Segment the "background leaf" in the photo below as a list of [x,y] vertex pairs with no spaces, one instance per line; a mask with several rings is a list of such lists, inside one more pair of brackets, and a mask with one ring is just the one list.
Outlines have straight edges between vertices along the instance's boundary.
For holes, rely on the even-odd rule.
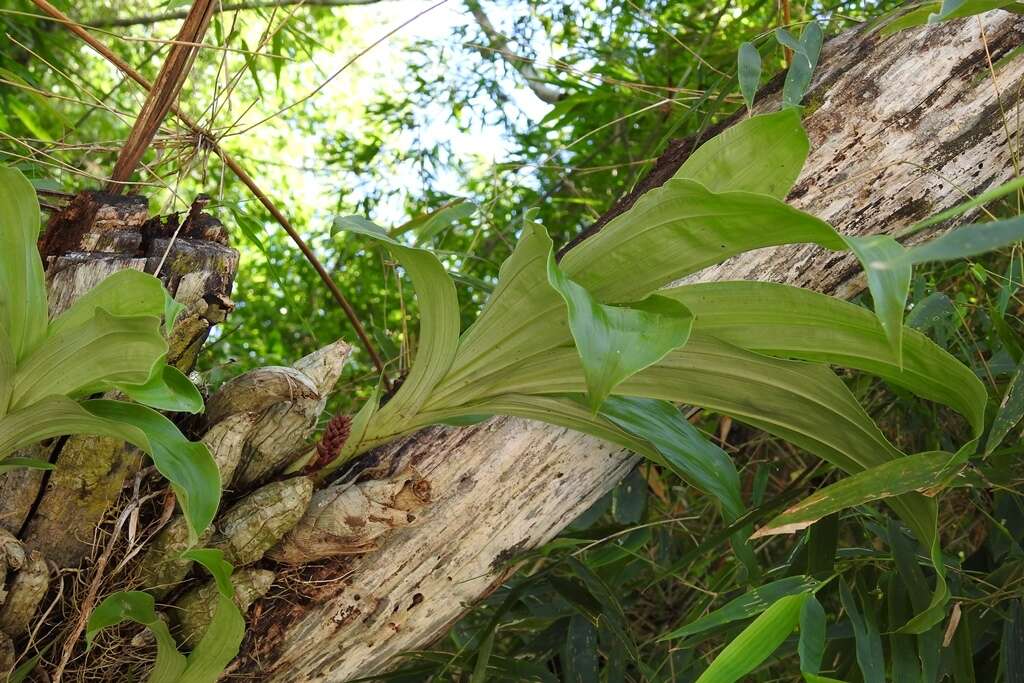
[[732,683],[742,678],[769,657],[797,626],[804,601],[810,596],[806,593],[781,597],[770,606],[721,651],[709,667],[697,678],[697,683]]
[[737,72],[740,91],[748,109],[752,109],[761,74],[761,58],[757,49],[752,43],[744,42],[739,46]]

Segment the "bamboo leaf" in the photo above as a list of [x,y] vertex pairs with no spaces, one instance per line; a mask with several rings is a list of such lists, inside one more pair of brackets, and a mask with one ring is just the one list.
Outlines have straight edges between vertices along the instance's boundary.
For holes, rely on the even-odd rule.
[[121,591],[108,596],[94,609],[88,620],[86,630],[86,642],[90,648],[96,634],[101,630],[121,623],[127,620],[145,626],[152,632],[157,644],[157,654],[153,669],[148,679],[148,683],[178,683],[186,667],[186,657],[179,652],[167,626],[156,614],[154,598],[148,593],[136,591]]
[[903,316],[909,291],[911,275],[911,265],[900,260],[905,252],[904,248],[891,237],[883,235],[864,237],[850,237],[845,239],[864,267],[875,310],[891,346],[896,355],[897,363],[902,367],[902,356]]
[[984,451],[986,455],[995,450],[1024,415],[1024,363],[1020,363],[1016,368],[1007,387],[986,440]]
[[19,170],[0,166],[0,242],[3,246],[3,254],[0,258],[0,328],[6,331],[15,362],[19,362],[44,338],[48,317],[42,264],[36,245],[40,224],[40,213],[35,191],[31,184]]
[[901,261],[910,264],[953,260],[975,256],[1024,240],[1024,216],[1018,216],[1013,218],[985,223],[965,225],[919,245],[908,248]]
[[795,596],[803,596],[816,588],[820,583],[809,576],[794,576],[767,583],[734,599],[722,607],[686,625],[659,637],[659,641],[683,638],[736,621],[749,618],[760,614],[783,598]]
[[881,638],[877,626],[871,615],[863,612],[857,600],[844,580],[840,578],[840,595],[842,604],[853,626],[857,661],[865,683],[885,683],[885,661]]
[[761,57],[756,47],[752,43],[744,42],[739,46],[737,74],[740,90],[748,110],[752,109],[761,74]]
[[801,671],[804,675],[811,674],[817,675],[820,670],[824,654],[826,642],[826,616],[823,608],[814,595],[810,595],[801,608],[799,624],[800,637],[798,644],[798,650]]
[[565,667],[562,678],[563,683],[589,683],[599,680],[598,641],[598,633],[596,627],[585,617],[581,615],[575,615],[570,618],[566,640],[563,645],[560,660]]
[[923,491],[942,484],[949,476],[950,465],[956,461],[957,456],[946,452],[936,451],[901,457],[847,477],[812,494],[773,519],[754,533],[753,538],[779,534],[793,533],[807,527],[827,515],[868,502],[894,497],[914,491]]
[[808,592],[780,598],[769,607],[720,652],[713,662],[697,679],[697,683],[732,683],[742,678],[768,658],[789,635],[797,625],[803,604],[809,596]]

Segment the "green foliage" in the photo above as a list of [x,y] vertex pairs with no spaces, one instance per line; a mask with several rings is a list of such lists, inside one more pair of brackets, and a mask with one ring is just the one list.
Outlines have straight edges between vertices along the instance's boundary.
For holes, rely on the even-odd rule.
[[[170,481],[187,518],[193,540],[211,524],[220,499],[220,479],[215,463],[204,445],[187,441],[174,424],[151,408],[197,413],[203,409],[199,391],[179,371],[166,365],[167,344],[161,331],[162,316],[169,327],[179,308],[155,277],[135,271],[123,271],[103,282],[49,322],[42,264],[35,244],[39,229],[39,208],[33,187],[19,171],[0,167],[0,241],[7,245],[0,262],[0,463],[46,468],[41,462],[9,459],[10,454],[44,439],[71,434],[105,435],[123,439],[148,453],[159,471]],[[107,391],[118,391],[140,403],[83,399]]]
[[219,601],[210,624],[200,640],[187,656],[181,653],[166,623],[156,612],[154,598],[148,593],[136,591],[121,591],[107,596],[91,613],[86,629],[86,641],[91,645],[98,632],[128,620],[146,627],[153,635],[157,644],[157,653],[153,668],[147,679],[148,683],[214,683],[237,653],[245,632],[244,617],[234,601],[234,591],[230,578],[234,567],[225,561],[222,550],[203,548],[187,551],[182,557],[201,563],[211,574],[217,584]]
[[[872,288],[874,309],[896,321],[888,329],[866,308],[791,289],[728,285],[663,292],[694,312],[693,340],[668,358],[689,364],[663,381],[707,381],[706,364],[726,386],[709,406],[745,418],[737,409],[784,371],[799,376],[767,399],[795,413],[814,401],[839,399],[845,409],[799,445],[822,451],[836,434],[861,430],[860,447],[899,457],[858,411],[878,422],[902,453],[950,452],[984,435],[988,459],[971,458],[958,488],[936,497],[945,552],[937,555],[869,502],[827,517],[793,536],[778,536],[756,546],[759,576],[721,547],[841,476],[835,468],[708,411],[687,414],[700,428],[687,429],[671,401],[612,395],[596,416],[580,401],[587,388],[574,348],[562,355],[572,395],[525,393],[543,385],[543,363],[532,376],[512,372],[524,355],[497,362],[503,348],[540,355],[574,344],[560,300],[544,281],[544,249],[522,250],[537,262],[510,261],[528,206],[556,244],[574,236],[642,177],[670,137],[697,136],[742,105],[732,78],[741,41],[756,42],[766,79],[783,65],[780,45],[764,39],[778,23],[775,4],[744,1],[725,6],[661,1],[610,6],[549,1],[511,3],[502,31],[563,95],[544,117],[522,114],[531,95],[471,23],[410,46],[401,65],[383,60],[385,77],[350,69],[339,90],[248,131],[234,119],[243,108],[259,119],[305,95],[319,67],[369,34],[353,12],[304,6],[295,12],[228,12],[215,18],[208,42],[262,52],[247,56],[214,49],[201,51],[183,106],[210,124],[309,238],[395,369],[430,355],[406,318],[428,316],[397,279],[392,259],[367,255],[365,239],[330,239],[325,215],[359,213],[399,226],[389,233],[403,245],[431,248],[454,279],[464,329],[490,294],[487,324],[467,328],[444,388],[457,398],[476,376],[484,393],[517,376],[525,392],[492,396],[454,417],[435,412],[429,419],[473,421],[490,412],[509,412],[585,429],[639,451],[652,461],[569,532],[530,558],[537,570],[519,574],[432,652],[419,653],[410,681],[472,674],[488,680],[555,680],[596,673],[603,680],[693,680],[750,621],[738,620],[679,642],[658,639],[765,584],[792,576],[841,574],[881,634],[886,674],[898,681],[897,665],[930,681],[967,670],[961,633],[971,634],[978,680],[996,680],[1021,668],[1017,659],[1021,522],[1013,401],[991,422],[1020,365],[1018,253],[916,270],[906,295],[897,281]],[[166,131],[140,179],[176,188],[182,196],[217,187],[217,208],[243,253],[235,313],[203,361],[211,383],[259,364],[283,364],[337,337],[355,337],[280,232],[198,143]],[[67,190],[96,185],[88,174],[111,167],[116,141],[128,131],[121,119],[95,107],[91,92],[118,111],[136,112],[139,92],[47,23],[0,13],[5,33],[21,42],[1,49],[0,130],[32,146],[4,137],[0,149],[19,158],[37,185]],[[799,653],[793,636],[746,676],[752,680],[790,680],[799,669],[807,680],[861,680],[851,621],[834,580],[815,594],[829,616],[820,674],[804,664],[805,620],[812,598],[801,609]],[[351,457],[373,421],[382,390],[364,357],[356,356],[334,401],[345,410],[365,399],[343,457]],[[779,167],[751,169],[748,182],[769,181],[769,187],[705,187],[711,194],[739,190],[783,198],[803,161],[797,147],[769,135]],[[158,67],[151,38],[172,38],[175,22],[124,30],[127,40],[103,33],[112,48],[152,78]],[[964,630],[943,650],[948,606],[930,612],[944,621],[915,634],[897,633],[913,616],[927,613],[940,581],[962,606]],[[795,6],[792,30],[817,18],[829,34],[893,5]],[[534,296],[559,309],[534,326],[501,327],[503,305]],[[433,133],[444,118],[449,130],[477,139],[487,127],[499,127],[504,148],[497,153]],[[628,304],[641,296],[607,299],[596,289],[604,275],[585,282],[589,258],[578,273],[562,269],[600,305]],[[70,9],[86,18],[144,10],[83,2]],[[529,266],[530,288],[498,274],[498,264]],[[732,179],[762,156],[760,147],[734,154]],[[180,200],[154,186],[145,190],[161,208]],[[614,500],[626,500],[644,516],[618,519]],[[922,22],[943,9],[936,1],[906,16]],[[797,58],[786,82],[807,78]],[[706,156],[715,161],[735,148],[729,144]],[[893,347],[886,332],[902,330],[902,344]],[[238,76],[235,89],[221,90],[225,75]],[[739,76],[740,95],[751,93],[750,78]],[[756,390],[746,380],[749,369],[758,370]],[[836,377],[824,364],[853,369]],[[583,576],[615,588],[603,593]],[[616,403],[632,417],[614,420]],[[796,436],[807,425],[794,421],[787,424]],[[710,348],[707,336],[727,343]],[[982,8],[968,1],[958,11]]]

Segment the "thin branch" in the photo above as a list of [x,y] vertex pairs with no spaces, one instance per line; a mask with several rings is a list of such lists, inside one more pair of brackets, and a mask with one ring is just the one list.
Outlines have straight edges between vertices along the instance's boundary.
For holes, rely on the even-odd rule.
[[[385,365],[369,338],[354,310],[324,267],[284,214],[259,187],[252,178],[216,141],[212,134],[176,105],[172,103],[170,110],[196,135],[207,145],[253,194],[282,227],[313,267],[345,313],[389,390],[391,386],[385,375]],[[104,58],[147,91],[152,90],[152,84],[136,70],[88,32],[84,28],[46,0],[32,0],[35,5],[62,24]]]
[[198,0],[192,6],[179,32],[177,39],[163,63],[152,88],[149,92],[138,117],[125,144],[118,155],[107,191],[119,192],[122,187],[121,182],[129,179],[163,122],[171,107],[175,102],[197,56],[198,49],[195,45],[201,41],[207,30],[217,4],[214,0]]
[[[235,3],[220,3],[214,11],[218,13],[222,12],[243,11],[283,7],[291,5],[301,4],[307,7],[335,7],[354,6],[374,4],[383,0],[249,0]],[[83,22],[85,25],[98,28],[125,27],[140,25],[147,25],[167,21],[184,19],[187,15],[188,9],[180,9],[157,14],[115,18],[105,18],[97,17],[92,20]]]
[[505,61],[509,65],[524,78],[528,86],[541,101],[550,104],[556,104],[562,97],[562,92],[557,88],[547,84],[541,74],[535,69],[531,60],[522,57],[512,50],[506,37],[496,30],[477,0],[465,0],[476,22],[487,37],[493,48]]

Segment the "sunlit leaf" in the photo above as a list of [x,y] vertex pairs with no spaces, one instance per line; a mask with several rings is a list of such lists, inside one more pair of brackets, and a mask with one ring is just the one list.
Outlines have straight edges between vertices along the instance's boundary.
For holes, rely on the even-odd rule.
[[0,457],[48,438],[73,434],[87,434],[113,437],[129,442],[149,454],[159,472],[170,481],[188,522],[193,540],[211,523],[219,505],[221,488],[218,468],[205,445],[188,441],[171,421],[153,410],[142,405],[108,400],[90,400],[79,403],[62,396],[50,396],[28,407],[14,411],[0,419]]
[[78,325],[64,327],[57,333],[49,336],[18,365],[11,397],[11,408],[22,408],[53,394],[77,397],[96,393],[111,384],[145,384],[154,374],[158,363],[162,363],[167,351],[167,344],[160,332],[160,318],[148,316],[115,316],[100,308],[96,308],[92,317]]
[[803,604],[809,597],[808,592],[780,598],[770,606],[721,651],[708,668],[697,678],[697,683],[732,683],[741,679],[753,670],[772,654],[797,626]]
[[596,412],[615,387],[627,378],[660,360],[671,351],[684,345],[689,335],[693,319],[688,309],[677,301],[654,295],[630,305],[611,306],[598,303],[586,290],[565,276],[554,261],[554,255],[549,253],[547,268],[549,284],[561,294],[567,306],[569,323],[586,379],[590,409]]
[[54,336],[85,324],[94,318],[99,308],[112,316],[132,316],[161,317],[176,305],[167,292],[160,280],[151,275],[137,271],[128,269],[113,273],[80,297],[66,310],[54,319],[49,325],[47,331],[48,336]]
[[0,260],[0,327],[6,331],[14,358],[17,363],[33,349],[45,335],[48,315],[42,263],[36,245],[40,224],[39,206],[34,188],[20,171],[0,165],[0,243],[3,249],[3,256]]
[[[686,159],[673,176],[677,179],[688,179],[699,183],[711,192],[739,191],[766,194],[781,200],[789,193],[805,162],[809,149],[809,142],[797,111],[781,111],[751,117],[732,126],[705,142]],[[602,231],[619,229],[609,224]]]
[[203,411],[203,399],[198,389],[183,373],[172,366],[166,365],[161,361],[150,380],[144,384],[138,385],[119,383],[113,385],[134,401],[162,411],[198,413]]
[[53,470],[55,466],[51,463],[40,459],[24,457],[11,457],[7,458],[0,458],[0,473],[22,468],[40,470]]
[[747,349],[776,356],[822,362],[875,374],[922,397],[952,407],[966,417],[976,437],[983,428],[987,393],[983,384],[972,371],[920,333],[904,329],[902,368],[877,317],[863,307],[809,290],[776,283],[734,281],[688,285],[661,291],[661,295],[680,300],[695,314],[695,330]]
[[639,300],[661,287],[739,253],[763,247],[799,242],[812,242],[833,250],[846,250],[847,244],[827,223],[765,194],[739,191],[715,192],[689,178],[674,178],[642,196],[630,211],[613,219],[601,231],[580,243],[565,255],[561,263],[563,271],[600,301],[610,303]]
[[16,367],[16,359],[6,330],[0,325],[0,419],[8,412],[11,394],[13,390]]
[[94,415],[109,421],[132,426],[146,436],[142,443],[127,439],[148,453],[160,474],[170,482],[189,525],[190,536],[193,543],[212,522],[220,504],[221,484],[219,471],[207,447],[200,442],[189,442],[173,423],[155,411],[140,405],[116,401],[90,400],[82,403],[83,407]]
[[347,216],[335,220],[334,231],[346,231],[368,236],[385,244],[398,260],[411,278],[416,292],[420,318],[419,335],[416,356],[412,368],[397,392],[379,412],[380,419],[408,419],[420,410],[441,378],[446,374],[456,354],[460,327],[460,317],[457,293],[453,282],[438,259],[429,251],[404,245],[389,236],[385,230],[363,217]]

